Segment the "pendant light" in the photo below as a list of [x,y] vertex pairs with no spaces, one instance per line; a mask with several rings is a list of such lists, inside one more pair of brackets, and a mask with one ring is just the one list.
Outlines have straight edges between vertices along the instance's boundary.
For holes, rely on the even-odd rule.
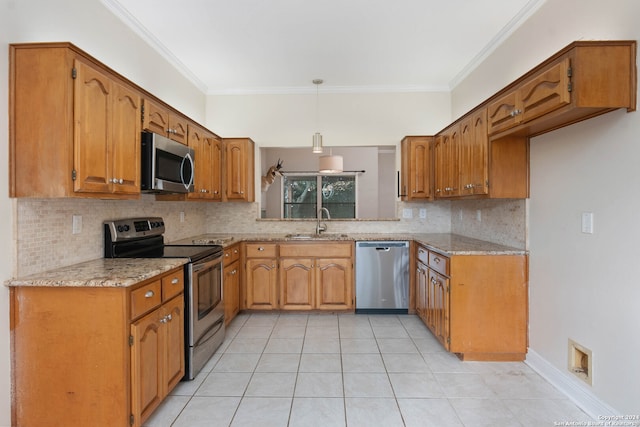
[[[312,145],[312,153],[323,153],[322,136],[320,132],[316,132],[313,136]],[[323,83],[323,79],[315,79],[311,82],[316,85],[316,127],[318,130],[318,113],[319,107],[318,109],[319,101],[319,85]]]
[[319,173],[339,173],[343,172],[343,157],[340,155],[332,155],[332,152],[330,148],[330,154],[327,156],[321,156],[319,159]]

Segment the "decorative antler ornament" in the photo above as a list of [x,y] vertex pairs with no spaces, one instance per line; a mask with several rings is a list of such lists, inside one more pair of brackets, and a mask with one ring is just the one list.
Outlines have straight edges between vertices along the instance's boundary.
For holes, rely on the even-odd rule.
[[266,192],[277,176],[282,176],[281,170],[283,163],[279,158],[277,164],[270,167],[267,171],[265,175],[261,177],[261,191]]

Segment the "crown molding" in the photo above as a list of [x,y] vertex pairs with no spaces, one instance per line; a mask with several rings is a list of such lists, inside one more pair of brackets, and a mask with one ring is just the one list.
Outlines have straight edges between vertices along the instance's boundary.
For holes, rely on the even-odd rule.
[[526,4],[514,18],[510,20],[474,58],[454,77],[449,84],[449,90],[452,90],[467,77],[484,61],[512,34],[546,2],[546,0],[531,0]]
[[[362,94],[385,93],[422,93],[445,92],[450,92],[450,88],[446,85],[440,86],[429,86],[409,85],[405,86],[399,85],[382,85],[378,86],[323,86],[320,92],[323,94],[329,93],[336,94]],[[206,95],[273,95],[316,94],[316,88],[296,87],[273,87],[271,88],[243,88],[223,90],[209,90]]]
[[138,20],[125,8],[117,0],[100,0],[103,5],[139,36],[185,77],[201,91],[207,94],[208,87],[187,67],[158,39]]

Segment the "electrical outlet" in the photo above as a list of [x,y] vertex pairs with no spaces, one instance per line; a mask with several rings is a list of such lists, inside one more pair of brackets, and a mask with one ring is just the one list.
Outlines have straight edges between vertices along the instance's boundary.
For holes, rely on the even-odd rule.
[[179,215],[180,221],[182,223],[186,222],[185,221],[185,214],[182,210]]
[[482,212],[479,208],[477,211],[476,209],[476,220],[479,222],[483,221],[482,220]]
[[82,230],[82,216],[80,215],[73,215],[72,218],[72,234],[80,234]]
[[412,218],[413,216],[413,214],[412,209],[408,208],[404,208],[403,211],[403,218]]
[[419,216],[421,219],[425,219],[427,216],[427,212],[426,208],[420,208],[419,211]]

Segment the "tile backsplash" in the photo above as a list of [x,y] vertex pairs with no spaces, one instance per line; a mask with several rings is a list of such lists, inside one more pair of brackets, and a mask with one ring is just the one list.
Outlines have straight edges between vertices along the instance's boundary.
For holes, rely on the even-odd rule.
[[[259,205],[255,203],[221,203],[156,201],[154,195],[142,195],[141,200],[45,199],[17,199],[15,205],[16,215],[14,276],[19,277],[98,258],[103,257],[103,220],[143,216],[162,216],[166,225],[165,241],[169,242],[207,233],[309,233],[315,231],[315,220],[259,220]],[[397,219],[383,220],[334,220],[327,223],[329,233],[454,233],[516,247],[524,248],[526,239],[526,205],[524,200],[472,200],[468,201],[443,201],[424,203],[396,203]],[[72,234],[72,215],[82,216],[82,231],[77,234]],[[411,211],[411,218],[403,218],[405,211]],[[426,218],[420,218],[421,208],[426,214]],[[180,222],[180,212],[184,212],[184,222]],[[478,222],[478,209],[482,218]]]

